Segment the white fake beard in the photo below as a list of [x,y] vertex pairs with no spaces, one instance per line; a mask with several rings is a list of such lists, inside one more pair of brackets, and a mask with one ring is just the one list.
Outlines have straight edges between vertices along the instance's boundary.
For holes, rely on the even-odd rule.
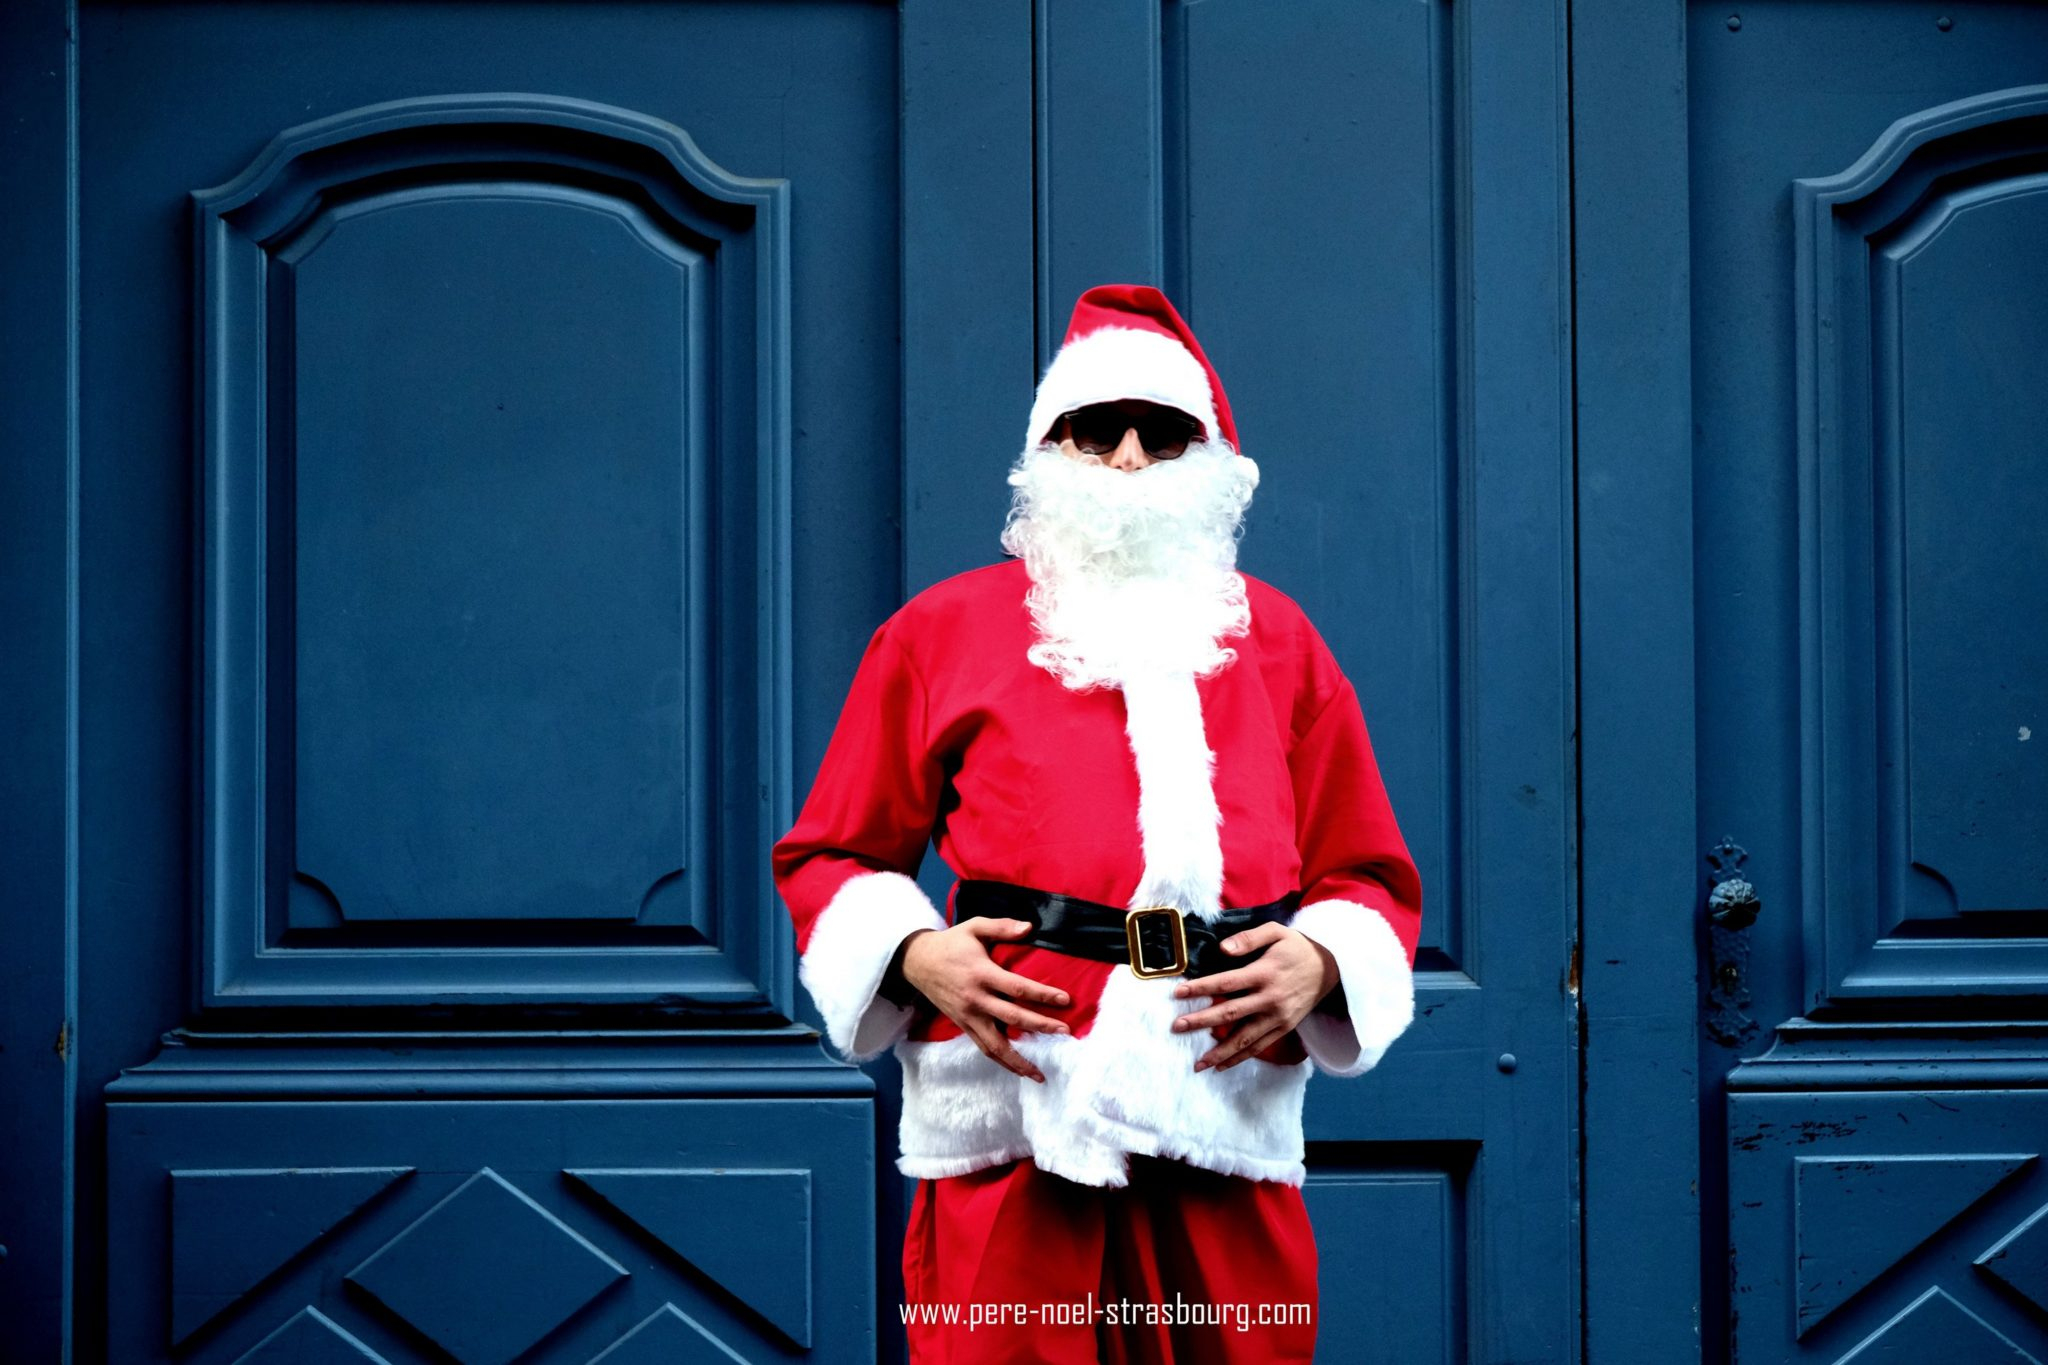
[[1069,457],[1051,442],[1027,448],[1008,474],[1014,491],[1002,538],[1003,548],[1023,559],[1033,584],[1026,597],[1039,636],[1027,656],[1073,690],[1118,685],[1133,672],[1214,673],[1237,657],[1224,641],[1247,633],[1250,616],[1243,576],[1235,571],[1237,543],[1259,472],[1255,462],[1221,442],[1197,441],[1179,457],[1127,472],[1110,468],[1094,456]]

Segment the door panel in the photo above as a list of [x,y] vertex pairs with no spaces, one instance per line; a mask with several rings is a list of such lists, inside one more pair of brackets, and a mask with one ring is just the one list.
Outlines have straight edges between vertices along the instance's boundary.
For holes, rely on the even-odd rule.
[[1269,6],[1207,2],[1170,10],[1166,184],[1181,238],[1169,258],[1263,476],[1243,550],[1245,566],[1300,600],[1358,687],[1389,792],[1426,887],[1415,1026],[1367,1077],[1311,1082],[1306,1115],[1325,1303],[1323,1358],[1434,1361],[1576,1358],[1576,1002],[1569,987],[1574,921],[1571,597],[1564,305],[1563,8],[1307,4],[1278,21]]
[[[1157,283],[1184,309],[1221,376],[1262,483],[1249,520],[1242,563],[1302,602],[1359,688],[1383,772],[1427,891],[1415,1027],[1368,1077],[1311,1083],[1305,1118],[1325,1309],[1321,1350],[1331,1360],[1573,1359],[1576,1351],[1574,906],[1570,544],[1562,9],[1473,10],[1447,5],[1047,0],[1037,7],[1038,362],[1050,360],[1079,290],[1105,279]],[[912,543],[939,545],[1020,444],[1029,385],[1011,386],[984,463],[954,471],[951,493],[910,509]],[[992,498],[983,540],[919,562],[922,580],[994,560],[1001,502]],[[950,873],[933,858],[923,884],[943,897]]]
[[788,530],[771,494],[788,479],[788,180],[732,176],[664,121],[576,99],[436,96],[351,111],[289,131],[229,185],[193,194],[200,268],[204,659],[204,1005],[269,1006],[328,991],[364,1003],[635,1000],[663,990],[741,1005],[767,1002],[771,936],[757,858],[771,803],[721,809],[720,782],[781,789],[772,734],[790,592],[783,573],[731,571],[786,563]]
[[1715,994],[1743,1009],[1703,1034],[1702,1083],[1727,1085],[1726,1103],[1703,1106],[1727,1171],[1707,1170],[1701,1198],[1727,1215],[1729,1284],[1710,1276],[1704,1311],[1729,1331],[1708,1356],[1753,1362],[2048,1357],[2036,1231],[2048,1191],[2041,1160],[2048,875],[2041,860],[2048,773],[2034,756],[2036,720],[2048,698],[2048,653],[2010,615],[2048,584],[2038,516],[2048,505],[2038,439],[2048,387],[2048,283],[2039,247],[2048,224],[2048,14],[2030,7],[1979,7],[1941,15],[1904,5],[1791,5],[1740,14],[1694,6],[1690,27],[1692,298],[1702,756],[1700,842],[1732,837],[1763,907]]
[[1848,171],[1793,186],[1799,246],[1796,315],[1801,374],[1802,622],[1821,648],[1803,679],[1803,730],[1814,747],[1803,782],[1809,819],[1803,851],[1814,906],[1825,925],[1824,955],[1809,965],[1809,1007],[1865,997],[2039,995],[2048,987],[2048,943],[2036,936],[2048,901],[2047,766],[2030,761],[2031,719],[2048,707],[2048,648],[2037,633],[2010,631],[2002,610],[2048,579],[2048,543],[2039,532],[2048,490],[2037,456],[2048,370],[2040,358],[2048,275],[2040,247],[2048,232],[2048,85],[1970,97],[1902,118]]
[[113,1317],[109,1359],[202,1362],[337,1360],[436,1361],[607,1360],[873,1359],[871,1262],[843,1250],[867,1239],[871,1214],[866,1184],[829,1176],[834,1165],[872,1160],[872,1103],[852,1095],[839,1100],[593,1099],[118,1103],[109,1108],[110,1192],[128,1216],[109,1253],[113,1282],[126,1286]]
[[77,1219],[79,1360],[266,1359],[371,1348],[384,1359],[591,1359],[726,1349],[754,1358],[870,1359],[877,1327],[873,1084],[819,1053],[764,851],[793,815],[799,755],[822,745],[820,716],[793,703],[804,663],[851,657],[899,589],[891,515],[899,483],[900,12],[890,4],[80,8],[78,26],[81,712],[82,1128],[109,1135]]

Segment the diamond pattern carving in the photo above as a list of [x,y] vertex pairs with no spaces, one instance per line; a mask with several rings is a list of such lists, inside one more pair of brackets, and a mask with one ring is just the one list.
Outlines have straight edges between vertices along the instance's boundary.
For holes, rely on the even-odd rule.
[[1979,1256],[1974,1263],[1977,1269],[1988,1277],[2002,1282],[2043,1311],[2048,1313],[2048,1205],[2044,1205]]
[[2019,1153],[1900,1155],[1797,1158],[1795,1171],[1798,1332],[1801,1336],[2009,1176],[2033,1162],[2034,1155]]
[[507,1365],[630,1272],[486,1166],[346,1276],[463,1365]]
[[170,1171],[172,1215],[172,1345],[178,1345],[234,1304],[412,1168],[335,1168],[176,1170]]
[[1969,1362],[1973,1365],[2041,1365],[2039,1359],[2024,1351],[1938,1287],[1931,1287],[1837,1362],[1836,1365],[1930,1365],[1934,1362]]
[[678,1169],[584,1169],[565,1172],[740,1300],[800,1348],[811,1346],[811,1190],[808,1170]]
[[237,1359],[233,1365],[390,1365],[386,1359],[313,1307],[308,1306]]
[[634,1327],[630,1333],[591,1361],[591,1365],[669,1365],[729,1362],[739,1365],[748,1363],[710,1331],[670,1303]]

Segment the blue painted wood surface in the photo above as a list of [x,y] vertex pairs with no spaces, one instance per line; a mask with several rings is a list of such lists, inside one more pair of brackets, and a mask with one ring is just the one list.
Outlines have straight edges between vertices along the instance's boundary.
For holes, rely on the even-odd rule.
[[2039,1246],[2024,1229],[2048,1201],[2041,1091],[2048,1048],[2042,935],[2048,784],[2033,720],[2048,706],[2048,655],[2013,616],[2048,583],[2039,434],[2048,384],[2048,276],[2043,274],[2048,14],[2037,7],[1795,6],[1692,8],[1687,26],[1700,848],[1733,838],[1763,906],[1749,935],[1744,1034],[1700,1033],[1703,1263],[1701,1312],[1710,1362],[2048,1359],[2047,1286],[2019,1287],[1994,1273],[1991,1248]]
[[[15,577],[58,609],[46,723],[76,754],[35,809],[70,818],[73,840],[30,852],[61,877],[26,947],[76,1006],[35,1130],[78,1163],[8,1190],[33,1217],[9,1222],[5,1316],[34,1360],[68,1337],[73,1360],[207,1359],[366,1347],[393,1361],[535,1350],[532,1321],[494,1320],[479,1297],[522,1247],[415,1238],[457,1310],[408,1301],[409,1274],[365,1269],[376,1201],[252,1287],[227,1249],[213,1272],[190,1193],[184,1246],[200,1297],[174,1317],[166,1224],[178,1172],[412,1167],[481,1182],[450,1229],[498,1227],[527,1199],[634,1274],[570,1306],[540,1356],[586,1360],[622,1340],[861,1361],[876,1350],[875,1103],[869,1078],[826,1063],[798,996],[787,919],[766,881],[766,843],[794,814],[800,672],[792,640],[853,641],[898,593],[889,505],[900,475],[900,25],[884,5],[586,9],[567,27],[514,11],[80,10],[75,52],[35,69],[77,73],[75,185],[40,201],[59,224],[77,207],[74,314],[48,354],[76,345],[77,405],[57,385],[48,469],[74,478],[78,513],[46,522],[75,578]],[[813,1189],[811,1221],[762,1229],[742,1263],[628,1257],[627,1214],[572,1185],[566,1170],[796,1171]],[[74,1007],[59,994],[9,1012],[6,1055],[40,1084],[17,1023],[49,1043]],[[889,555],[846,568],[819,530],[872,525]],[[183,1025],[260,1040],[232,1057],[164,1034]],[[96,1135],[132,1099],[138,1147],[108,1153]],[[558,1229],[526,1244],[599,1266]],[[21,7],[6,22],[26,35],[63,12]],[[406,1038],[388,1047],[342,1031],[395,1026]],[[415,1150],[403,1160],[365,1155],[384,1136]],[[174,1156],[176,1112],[203,1136]],[[64,277],[63,245],[37,267]]]
[[[1327,1307],[1321,1351],[1330,1360],[1568,1359],[1578,1339],[1575,1224],[1572,709],[1568,200],[1563,9],[1462,14],[1447,6],[1174,4],[1048,2],[1036,9],[1037,357],[1051,357],[1079,289],[1105,277],[1160,284],[1178,301],[1217,367],[1262,480],[1244,541],[1243,564],[1302,602],[1359,688],[1389,788],[1427,886],[1417,1025],[1373,1075],[1358,1083],[1316,1080],[1307,1103],[1310,1185]],[[905,522],[913,545],[956,546],[959,525],[982,526],[984,539],[918,564],[907,586],[996,559],[1000,474],[1022,447],[1027,387],[1006,407],[974,394],[991,425],[919,483]],[[950,877],[930,859],[923,884],[941,896]]]
[[1581,1089],[1584,1361],[1692,1362],[1707,1358],[1724,1335],[1700,1309],[1704,1281],[1722,1273],[1723,1259],[1703,1250],[1702,1101],[1695,1065],[1702,998],[1695,915],[1700,892],[1696,722],[1699,698],[1693,624],[1695,470],[1691,461],[1692,355],[1684,6],[1623,0],[1576,0],[1572,7],[1573,184],[1580,875]]
[[[0,772],[0,1094],[0,1358],[29,1360],[900,1359],[895,1068],[826,1059],[763,858],[803,794],[871,626],[928,582],[990,560],[1031,388],[1081,287],[1108,278],[1161,283],[1200,330],[1263,472],[1243,562],[1305,603],[1357,684],[1428,895],[1416,1028],[1363,1082],[1316,1081],[1307,1113],[1327,1359],[1771,1362],[2048,1358],[2043,732],[2048,670],[2029,610],[2048,583],[2039,433],[2048,423],[2048,14],[2023,6],[1336,3],[1332,0],[939,0],[512,9],[77,6],[22,0],[0,18],[5,348],[13,381],[0,412],[0,700],[17,719]],[[1704,852],[1728,836],[1763,902],[1737,994],[1710,976]],[[1732,1041],[1701,1025],[1710,989],[1749,1026]]]
[[[176,1359],[238,1360],[308,1306],[387,1360],[590,1360],[625,1343],[697,1338],[691,1358],[865,1360],[875,1353],[872,1241],[872,1104],[863,1098],[465,1100],[247,1102],[175,1099],[162,1087],[109,1107],[109,1197],[126,1216],[109,1271],[125,1291],[110,1323],[109,1359],[170,1359],[164,1324],[182,1326]],[[352,1208],[336,1210],[333,1186],[381,1184]],[[238,1198],[217,1187],[194,1205],[192,1184],[245,1185]],[[218,1293],[238,1287],[238,1301],[222,1309]],[[179,1267],[175,1284],[163,1274],[167,1256]],[[363,1160],[385,1170],[352,1171]]]

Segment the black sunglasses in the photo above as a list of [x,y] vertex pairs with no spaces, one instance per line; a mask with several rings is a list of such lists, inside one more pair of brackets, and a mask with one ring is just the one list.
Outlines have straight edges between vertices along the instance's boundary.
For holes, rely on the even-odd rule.
[[1178,458],[1200,430],[1199,422],[1172,408],[1156,407],[1134,416],[1111,404],[1094,404],[1061,415],[1064,432],[1082,452],[1099,457],[1115,451],[1128,430],[1135,428],[1145,452],[1155,460]]

